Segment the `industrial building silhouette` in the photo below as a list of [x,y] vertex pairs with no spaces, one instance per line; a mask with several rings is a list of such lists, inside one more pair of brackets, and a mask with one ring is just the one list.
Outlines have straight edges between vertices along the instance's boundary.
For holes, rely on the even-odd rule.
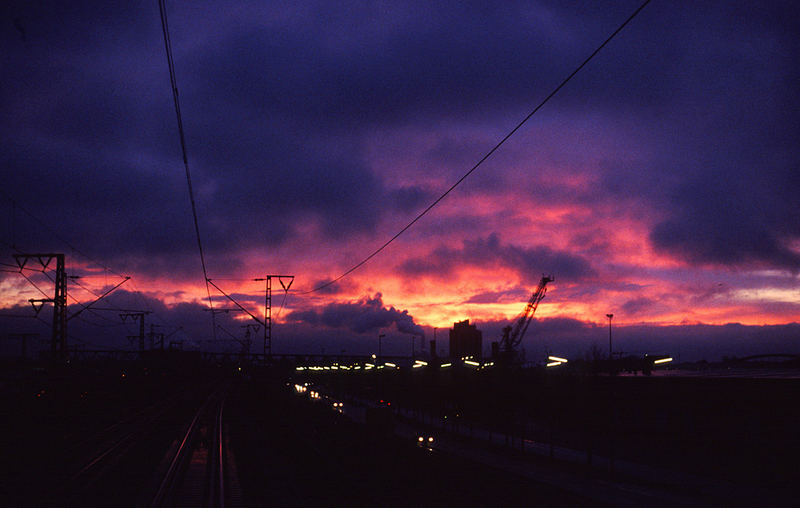
[[482,332],[473,324],[471,325],[467,319],[463,321],[454,323],[453,328],[449,330],[449,356],[452,358],[462,358],[467,357],[482,358]]

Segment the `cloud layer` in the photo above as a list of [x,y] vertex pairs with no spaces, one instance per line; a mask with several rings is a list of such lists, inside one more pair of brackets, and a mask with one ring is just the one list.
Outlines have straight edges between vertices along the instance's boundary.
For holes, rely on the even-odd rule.
[[[800,321],[796,280],[800,262],[800,196],[797,99],[799,37],[793,3],[758,5],[716,2],[706,4],[651,4],[484,165],[391,246],[341,283],[309,296],[291,295],[286,314],[300,330],[319,328],[342,339],[388,325],[405,332],[419,326],[443,326],[466,317],[497,323],[518,313],[543,272],[557,279],[540,310],[542,317],[600,324],[608,311],[630,325],[726,324],[777,325]],[[201,235],[211,276],[243,279],[224,286],[262,313],[263,288],[251,281],[268,273],[295,273],[297,290],[308,290],[345,272],[381,245],[467,171],[639,5],[627,2],[403,3],[241,3],[235,7],[210,1],[168,6],[173,51]],[[205,295],[156,4],[17,2],[3,6],[0,106],[1,253],[9,264],[15,252],[66,252],[70,273],[132,274],[138,290],[165,314],[181,303],[199,314]],[[10,308],[39,293],[16,274],[2,272],[0,302]],[[92,295],[75,288],[75,299],[90,302]]]

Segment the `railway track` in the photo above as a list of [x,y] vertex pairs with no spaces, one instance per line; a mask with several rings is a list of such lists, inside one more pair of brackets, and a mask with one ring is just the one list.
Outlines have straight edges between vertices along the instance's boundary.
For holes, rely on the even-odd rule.
[[209,391],[186,389],[132,412],[115,422],[73,441],[64,449],[53,452],[51,462],[43,465],[40,474],[26,473],[16,487],[10,486],[4,490],[6,499],[12,506],[16,501],[22,506],[151,506],[236,507],[242,505],[238,476],[232,454],[229,450],[225,414],[225,403],[228,387],[208,387]]
[[177,404],[175,396],[165,399],[141,409],[83,439],[75,442],[69,449],[65,450],[61,463],[62,473],[56,475],[62,480],[57,480],[50,491],[46,488],[38,494],[45,504],[66,501],[71,504],[92,503],[94,499],[103,497],[110,485],[120,484],[119,478],[126,475],[126,461],[130,461],[138,444],[151,440],[153,430]]
[[163,466],[158,473],[159,479],[158,484],[149,506],[153,508],[185,506],[212,508],[235,508],[242,505],[241,496],[233,459],[229,450],[224,417],[227,392],[225,388],[220,388],[211,394],[196,412],[179,440],[174,443],[162,462]]

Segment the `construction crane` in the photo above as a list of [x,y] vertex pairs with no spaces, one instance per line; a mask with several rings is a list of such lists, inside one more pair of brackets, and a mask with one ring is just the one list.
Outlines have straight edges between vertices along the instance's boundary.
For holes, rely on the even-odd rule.
[[498,357],[503,363],[510,364],[516,360],[518,353],[517,349],[522,340],[540,302],[545,297],[547,284],[555,279],[550,276],[543,275],[536,289],[531,296],[523,312],[516,320],[512,326],[507,326],[503,328],[503,335],[497,348],[497,341],[493,345],[493,355]]

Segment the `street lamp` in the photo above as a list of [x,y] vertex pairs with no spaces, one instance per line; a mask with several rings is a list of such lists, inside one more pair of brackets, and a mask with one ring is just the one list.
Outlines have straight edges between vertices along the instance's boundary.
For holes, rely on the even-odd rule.
[[610,313],[605,315],[608,318],[609,322],[609,360],[612,360],[612,339],[611,324],[613,316],[614,315]]

